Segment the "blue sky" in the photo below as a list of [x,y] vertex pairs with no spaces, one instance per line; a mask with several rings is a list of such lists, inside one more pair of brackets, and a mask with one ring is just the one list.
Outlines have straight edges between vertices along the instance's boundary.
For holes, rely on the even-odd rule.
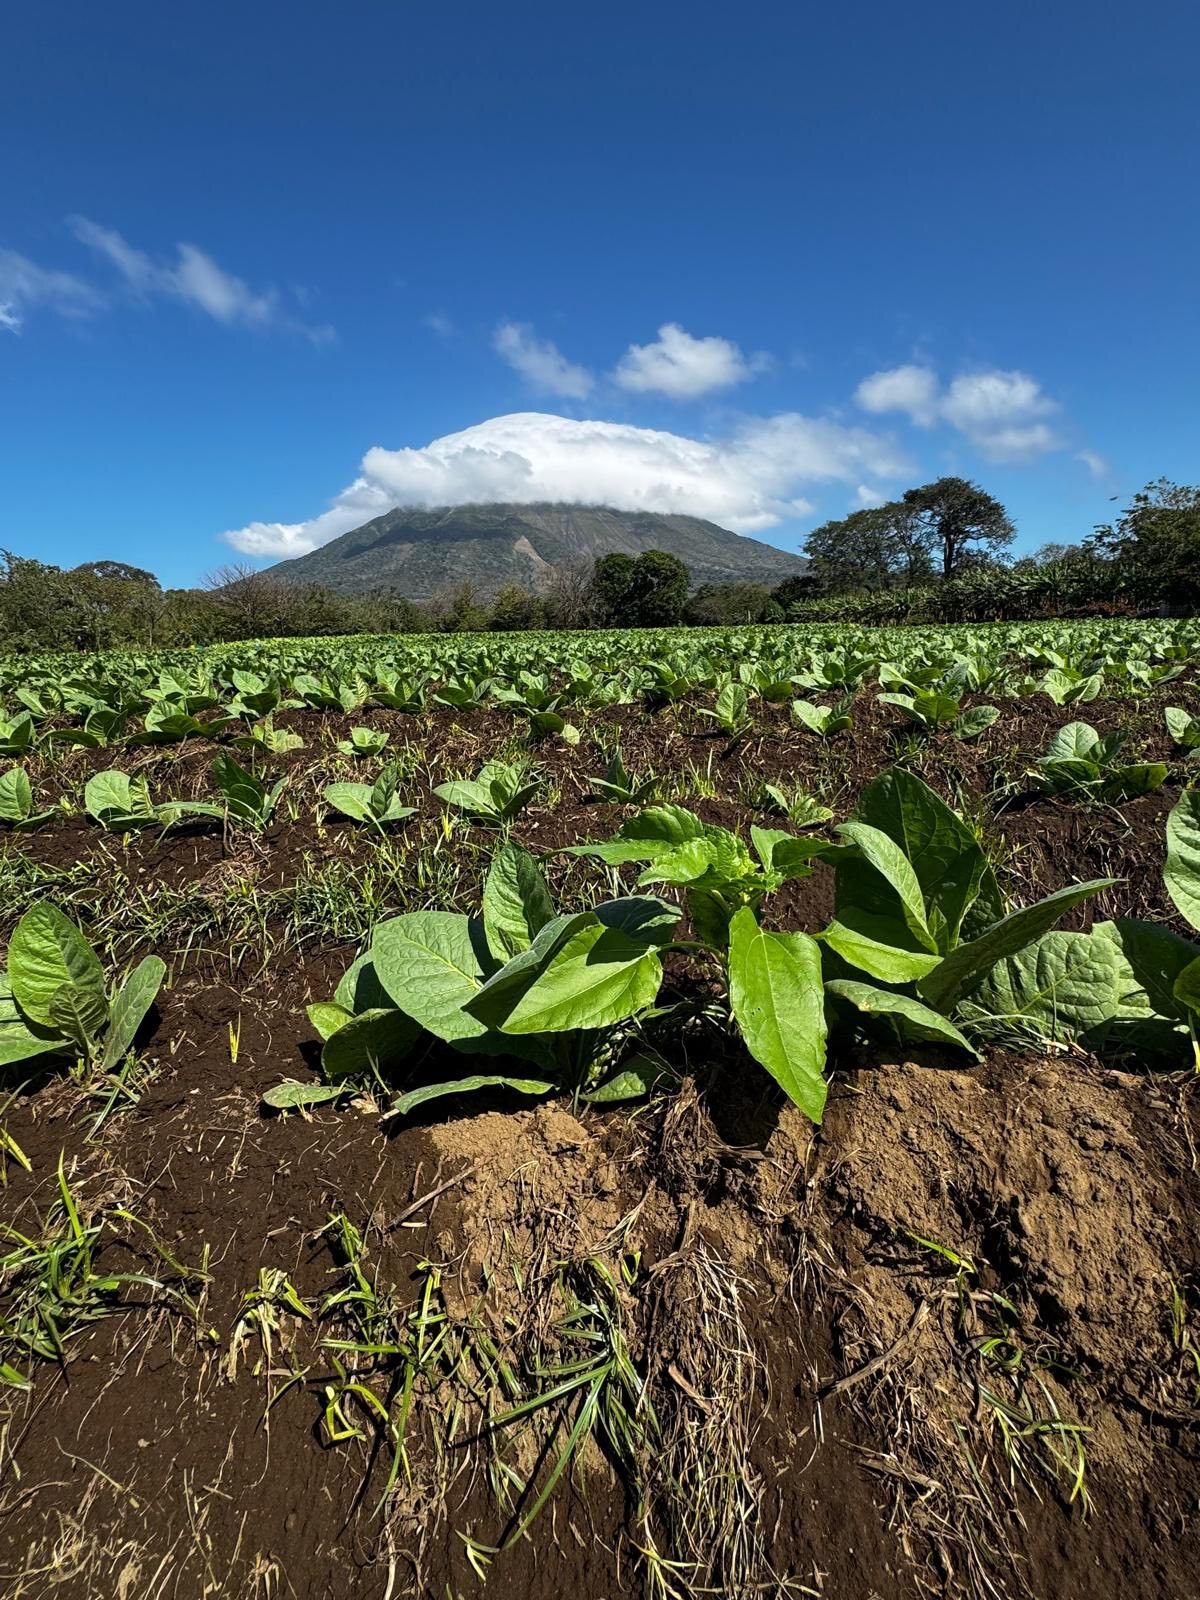
[[260,560],[308,548],[395,502],[578,497],[698,512],[794,550],[808,525],[947,471],[975,477],[1009,504],[1025,547],[1080,536],[1150,477],[1200,478],[1196,61],[1200,19],[1175,4],[842,5],[610,3],[600,10],[538,3],[419,8],[397,4],[66,4],[8,8],[0,87],[0,546],[65,564],[102,556],[130,560],[184,584],[243,551]]

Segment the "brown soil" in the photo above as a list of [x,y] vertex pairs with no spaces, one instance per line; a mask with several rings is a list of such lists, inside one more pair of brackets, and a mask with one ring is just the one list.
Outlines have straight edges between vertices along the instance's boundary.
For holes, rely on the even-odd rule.
[[[780,1592],[783,1578],[853,1598],[931,1593],[1061,1596],[1182,1594],[1199,1549],[1190,1520],[1200,1479],[1195,1378],[1170,1322],[1173,1288],[1187,1300],[1198,1280],[1195,1096],[1067,1059],[957,1071],[905,1061],[852,1070],[838,1080],[822,1135],[765,1095],[743,1104],[729,1083],[717,1108],[687,1090],[650,1115],[575,1115],[563,1105],[463,1115],[387,1136],[366,1109],[279,1120],[259,1116],[255,1097],[296,1052],[294,989],[270,1013],[245,1013],[237,1068],[222,1037],[235,997],[191,995],[182,1044],[135,1109],[87,1144],[75,1090],[54,1086],[10,1109],[8,1125],[34,1166],[31,1176],[10,1165],[4,1211],[27,1233],[50,1206],[59,1151],[86,1208],[128,1205],[183,1264],[210,1252],[210,1282],[199,1319],[129,1309],[76,1339],[66,1368],[39,1367],[33,1392],[10,1403],[0,1565],[11,1595],[471,1595],[483,1592],[461,1536],[495,1547],[515,1522],[489,1489],[482,1409],[464,1417],[453,1449],[442,1434],[446,1382],[421,1393],[409,1439],[410,1476],[378,1514],[386,1467],[376,1436],[330,1445],[320,1423],[331,1364],[310,1323],[284,1315],[269,1362],[252,1337],[230,1369],[238,1319],[263,1267],[281,1267],[311,1308],[341,1280],[326,1224],[339,1211],[364,1231],[366,1272],[407,1311],[420,1293],[422,1261],[441,1265],[446,1313],[457,1326],[483,1327],[514,1362],[540,1337],[551,1350],[565,1282],[592,1261],[638,1263],[618,1297],[629,1344],[660,1426],[640,1465],[647,1506],[600,1448],[589,1448],[528,1536],[494,1557],[486,1592],[529,1596],[647,1594],[646,1544],[680,1560],[715,1561],[688,1512],[701,1492],[714,1493],[713,1520],[742,1519],[706,1577],[719,1593]],[[1003,1295],[1032,1413],[1084,1427],[1087,1502],[1030,1457],[1012,1484],[984,1389],[1020,1402],[1011,1379],[976,1348],[996,1325],[990,1296]],[[135,1231],[117,1228],[102,1265],[119,1271],[154,1254]],[[509,1459],[537,1475],[540,1434],[515,1445]],[[702,1478],[735,1467],[736,1506]],[[919,1237],[971,1261],[965,1278]],[[681,1501],[677,1481],[691,1470],[702,1482]],[[323,993],[321,972],[295,982]]]
[[[59,1158],[84,1216],[104,1225],[97,1271],[152,1273],[191,1299],[136,1285],[67,1344],[67,1361],[34,1363],[32,1391],[0,1399],[0,1592],[24,1600],[271,1600],[310,1596],[363,1600],[717,1595],[1132,1600],[1191,1592],[1200,1541],[1200,1262],[1195,1085],[1122,1075],[1076,1055],[1033,1061],[994,1054],[980,1067],[868,1054],[842,1065],[819,1136],[710,1030],[687,1033],[677,1092],[633,1113],[460,1096],[399,1127],[370,1102],[283,1119],[262,1113],[261,1092],[316,1059],[305,1002],[328,997],[354,946],[283,939],[266,968],[219,947],[188,950],[186,916],[169,934],[172,973],[147,1030],[134,1100],[90,1132],[101,1103],[66,1078],[31,1079],[0,1114],[33,1171],[1,1160],[0,1219],[32,1238],[55,1212]],[[652,768],[709,820],[745,831],[761,780],[805,783],[844,816],[864,784],[899,753],[948,797],[971,796],[1011,892],[1026,900],[1084,875],[1126,880],[1079,915],[1171,915],[1161,889],[1162,829],[1185,772],[1176,764],[1167,790],[1113,810],[1030,796],[1021,774],[1074,711],[1041,700],[1013,703],[978,743],[901,744],[888,709],[860,699],[853,738],[823,744],[771,714],[754,738],[730,748],[684,705],[656,716],[625,707],[587,717],[579,749],[545,745],[535,754],[554,800],[534,803],[514,831],[537,851],[614,832],[624,811],[588,798],[614,735],[632,772]],[[365,721],[423,748],[406,788],[416,839],[441,825],[431,785],[475,768],[513,733],[508,716],[489,713],[285,715],[309,747],[281,761],[300,803],[261,838],[206,827],[116,841],[77,816],[0,843],[42,868],[79,869],[78,911],[109,933],[112,892],[288,888],[312,863],[369,865],[376,847],[364,830],[313,818],[321,784],[350,771],[330,742]],[[357,1338],[349,1309],[321,1305],[354,1282],[336,1216],[353,1225],[392,1347],[422,1335],[405,1454],[389,1495],[390,1443],[362,1394],[326,1413],[340,1362],[397,1415],[406,1364],[396,1352],[350,1355],[327,1342]],[[637,1421],[625,1441],[597,1424],[527,1532],[519,1532],[565,1446],[580,1390],[512,1422],[496,1419],[554,1385],[566,1362],[626,1347],[636,1390],[603,1390]],[[31,772],[43,790],[77,793],[89,771],[143,762],[160,796],[205,793],[212,746],[193,741],[172,751],[80,751]],[[1167,759],[1161,696],[1080,708],[1098,726],[1129,725],[1131,751]],[[830,875],[821,868],[767,904],[775,926],[820,928],[832,910]],[[480,830],[461,830],[452,846],[470,891],[478,890]],[[270,1282],[276,1297],[258,1322],[254,1292]],[[721,799],[693,798],[710,768]],[[309,1314],[278,1298],[285,1278]],[[175,1265],[208,1272],[180,1285]]]

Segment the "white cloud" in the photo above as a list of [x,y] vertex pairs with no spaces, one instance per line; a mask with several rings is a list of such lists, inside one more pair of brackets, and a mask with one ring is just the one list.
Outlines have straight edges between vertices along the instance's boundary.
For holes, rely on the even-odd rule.
[[69,220],[76,237],[114,267],[129,289],[141,299],[162,296],[191,305],[223,325],[298,332],[318,344],[328,343],[335,335],[331,327],[306,325],[289,314],[274,287],[257,293],[243,279],[225,270],[208,254],[190,242],[177,244],[175,260],[157,260],[129,243],[119,232],[79,216]]
[[371,449],[363,459],[360,476],[318,518],[300,524],[258,523],[222,535],[229,544],[252,556],[280,558],[303,554],[394,506],[434,506],[495,501],[544,501],[610,505],[622,509],[697,515],[743,533],[756,533],[813,510],[800,491],[823,482],[859,483],[864,475],[890,480],[908,474],[913,467],[890,439],[869,430],[792,413],[746,419],[727,437],[710,440],[596,420],[581,421],[543,413],[518,413],[492,419],[419,448]]
[[1095,479],[1104,480],[1109,477],[1111,470],[1110,464],[1106,458],[1100,454],[1089,449],[1083,449],[1076,453],[1075,459],[1084,465]]
[[958,376],[942,391],[936,374],[930,368],[908,365],[872,374],[860,384],[855,397],[862,407],[871,413],[903,412],[915,423],[926,428],[939,420],[950,424],[987,457],[994,460],[1019,460],[1061,447],[1062,441],[1046,420],[1060,409],[1030,375],[1014,370],[987,369]]
[[594,387],[594,379],[588,370],[567,360],[552,341],[538,338],[529,325],[503,321],[493,335],[493,349],[535,389],[567,398],[584,399]]
[[657,343],[643,345],[630,345],[612,375],[619,386],[634,392],[662,394],[674,399],[692,399],[748,380],[770,364],[766,355],[745,356],[736,343],[716,336],[695,337],[674,322],[659,327]]
[[448,339],[453,337],[457,331],[451,318],[444,313],[435,311],[427,314],[422,320],[423,325],[442,339]]
[[931,425],[936,419],[939,384],[936,374],[928,368],[915,365],[903,365],[897,368],[875,372],[859,384],[855,398],[862,408],[874,414],[901,412],[907,414],[914,423],[922,427]]
[[855,492],[855,504],[858,509],[876,508],[886,503],[887,497],[877,488],[864,484],[859,484]]
[[16,333],[20,332],[28,312],[41,306],[67,318],[83,318],[103,308],[103,298],[91,285],[69,273],[44,268],[15,251],[0,248],[0,328]]

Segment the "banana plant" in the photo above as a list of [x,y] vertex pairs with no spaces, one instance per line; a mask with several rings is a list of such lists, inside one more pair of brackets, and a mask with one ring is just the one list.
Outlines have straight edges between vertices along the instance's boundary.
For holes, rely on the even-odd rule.
[[54,814],[54,808],[35,813],[32,787],[29,777],[22,767],[15,766],[0,774],[0,821],[15,831],[32,831],[47,822]]
[[405,819],[415,814],[415,808],[401,803],[398,793],[399,773],[395,764],[388,764],[373,784],[350,782],[335,782],[326,786],[323,793],[326,802],[352,820],[369,824],[381,832],[389,825]]
[[56,905],[42,901],[29,909],[17,924],[10,939],[4,973],[0,977],[0,1067],[46,1055],[68,1055],[108,1072],[113,1071],[132,1047],[139,1028],[159,992],[166,968],[159,956],[146,956],[115,989],[110,990],[99,958],[80,930]]

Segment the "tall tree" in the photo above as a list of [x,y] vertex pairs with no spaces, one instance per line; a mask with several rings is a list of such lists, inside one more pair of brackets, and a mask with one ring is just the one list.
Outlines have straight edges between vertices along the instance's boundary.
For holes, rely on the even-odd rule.
[[917,510],[903,502],[892,502],[882,506],[863,509],[822,525],[807,535],[806,552],[812,564],[808,577],[812,586],[827,594],[915,585],[931,575],[930,536]]
[[680,622],[690,586],[690,572],[685,563],[673,554],[658,550],[648,550],[636,558],[629,598],[631,612],[627,622],[632,626],[649,627],[674,626]]
[[942,579],[953,578],[985,557],[999,557],[1016,536],[1014,524],[1001,503],[977,485],[959,477],[943,477],[932,483],[906,491],[902,502],[915,513],[919,529],[939,558]]
[[1200,600],[1200,487],[1182,486],[1163,478],[1146,485],[1124,510],[1115,525],[1096,528],[1091,547],[1117,562],[1124,588],[1139,602],[1171,599],[1194,607]]
[[690,585],[690,574],[686,565],[671,553],[650,549],[635,558],[625,553],[613,553],[596,559],[590,589],[591,611],[597,622],[605,626],[668,626],[680,622]]

